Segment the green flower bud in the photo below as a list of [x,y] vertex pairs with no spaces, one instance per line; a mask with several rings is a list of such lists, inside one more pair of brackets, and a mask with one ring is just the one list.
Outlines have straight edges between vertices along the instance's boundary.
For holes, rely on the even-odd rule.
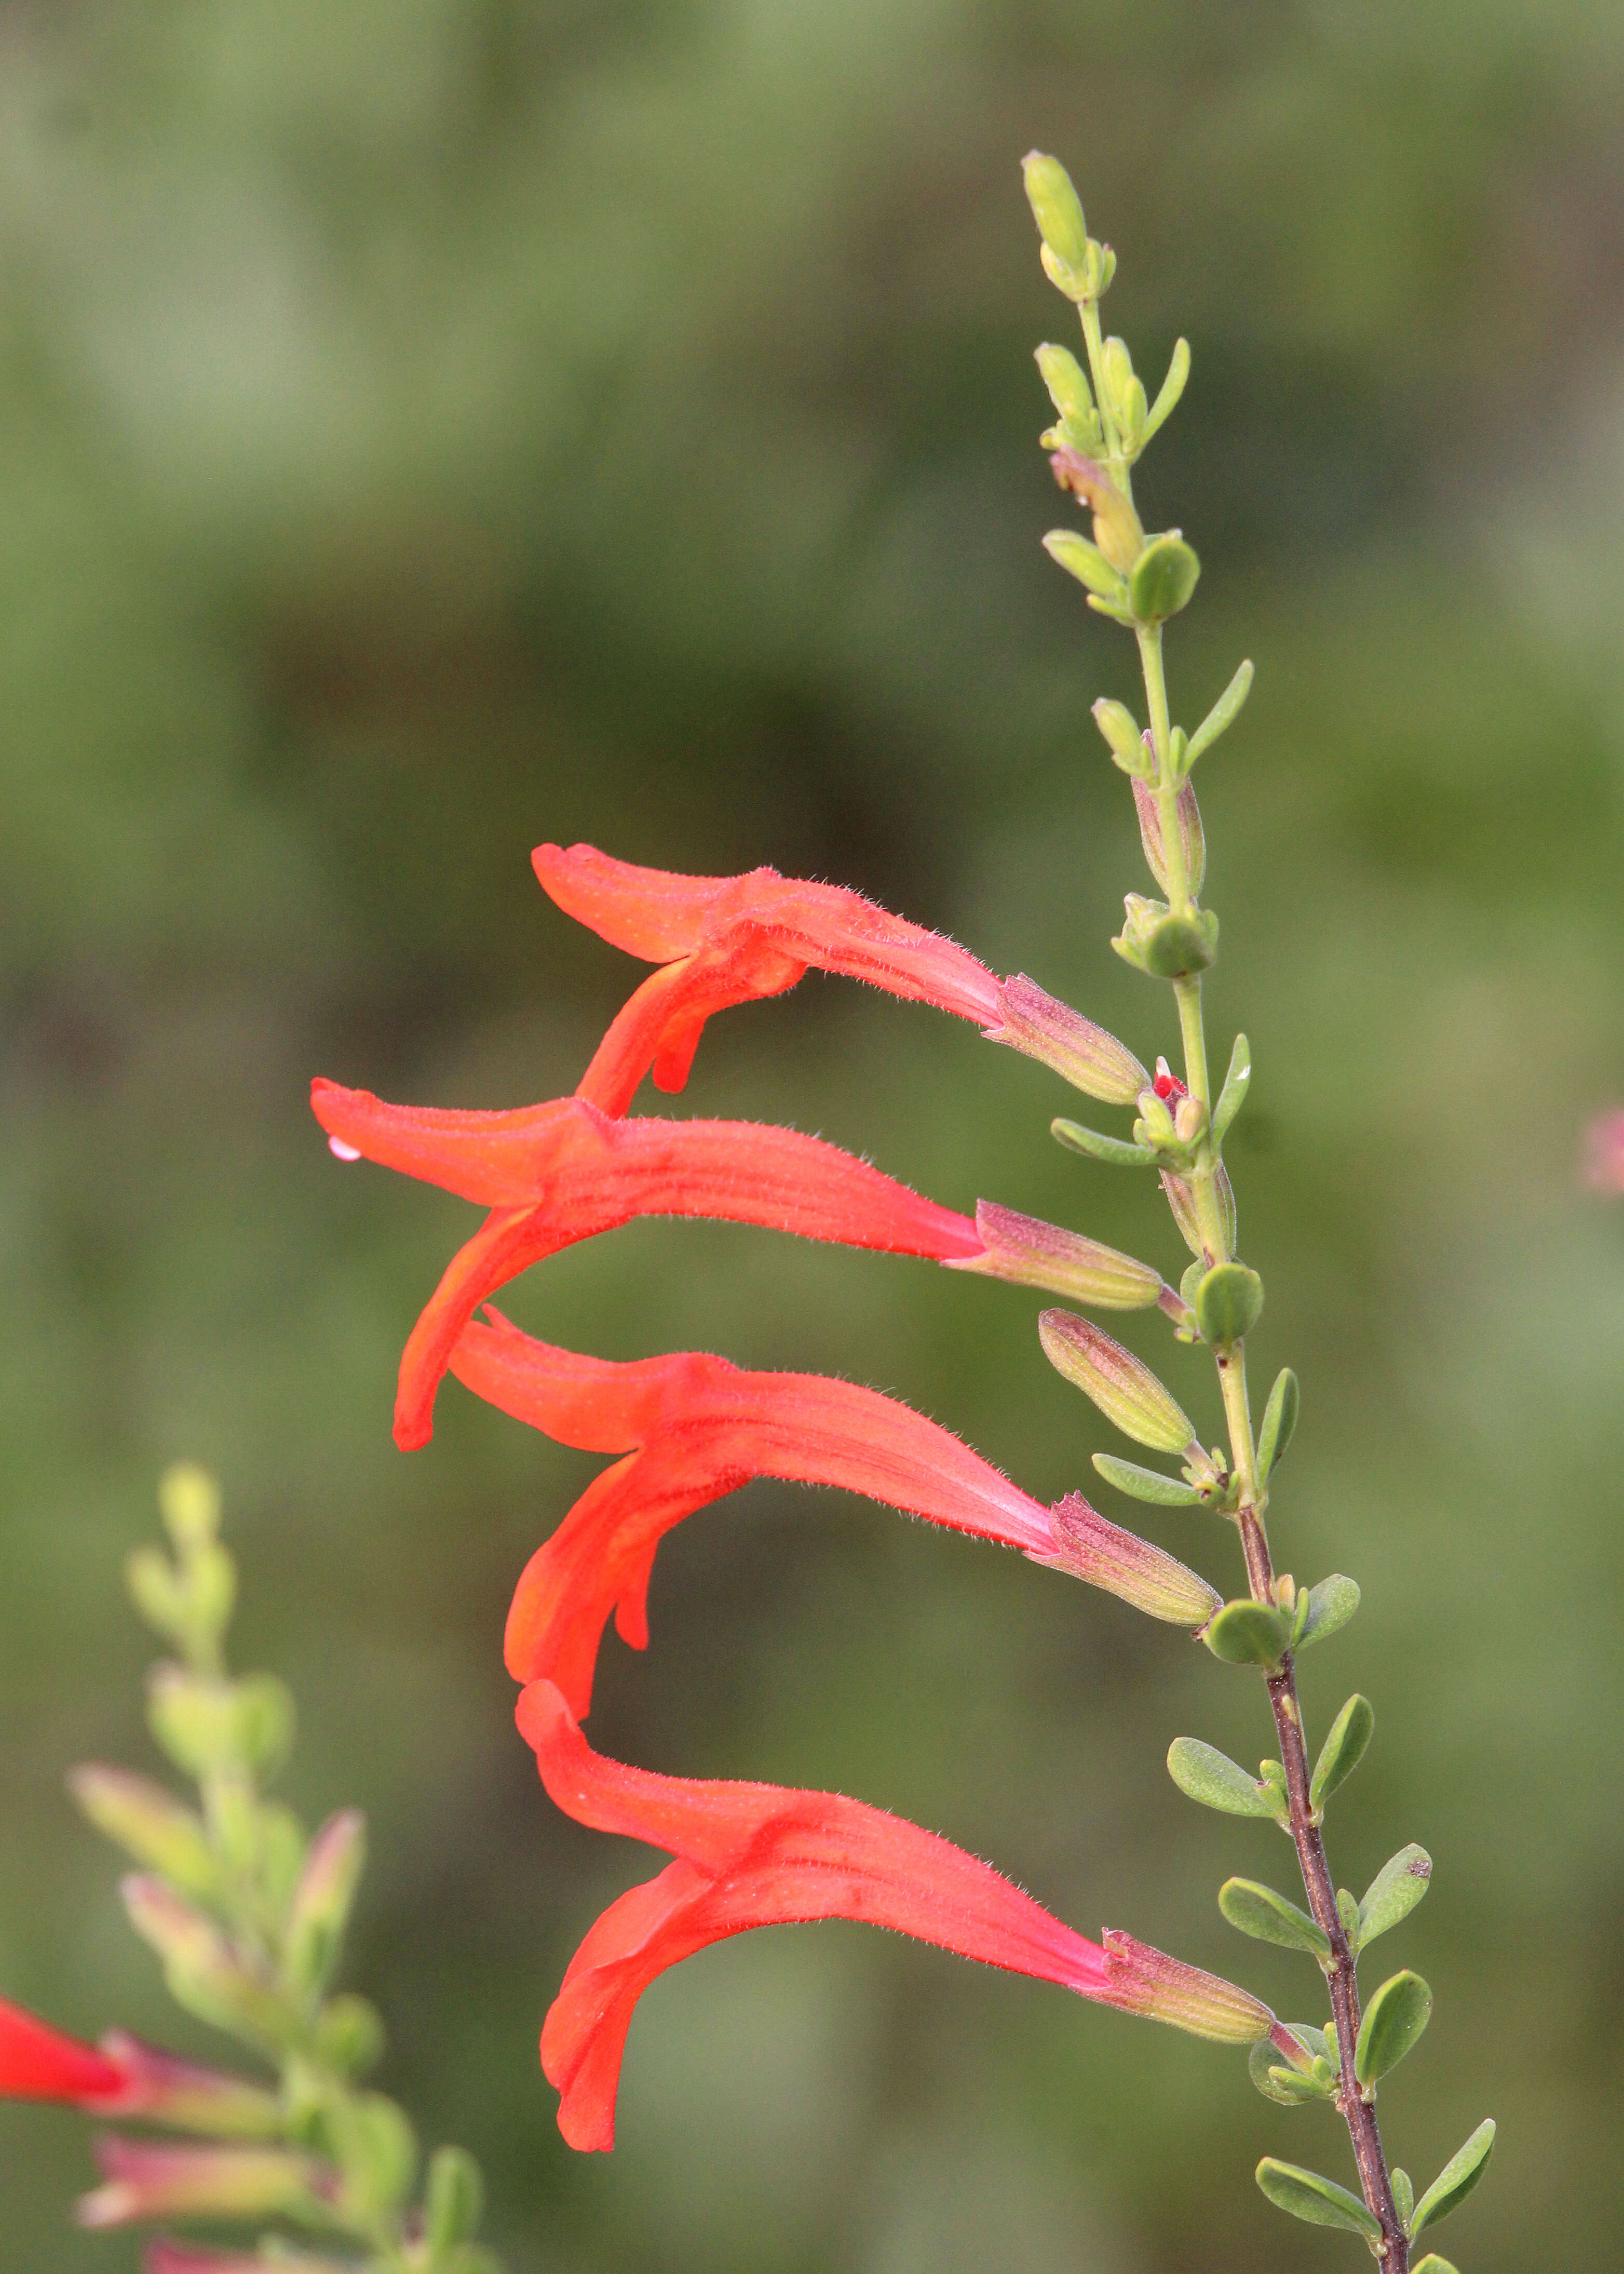
[[1138,722],[1126,706],[1114,699],[1101,697],[1092,705],[1092,715],[1117,765],[1131,776],[1147,780],[1154,775],[1155,763],[1154,755],[1147,747]]
[[1122,1433],[1154,1449],[1182,1454],[1204,1472],[1211,1466],[1195,1438],[1192,1426],[1169,1391],[1138,1359],[1091,1322],[1065,1311],[1055,1308],[1040,1314],[1040,1339],[1045,1353],[1059,1373],[1083,1390]]
[[1086,375],[1074,356],[1063,347],[1045,343],[1036,350],[1035,356],[1043,380],[1064,431],[1064,440],[1079,448],[1096,448],[1101,438],[1100,424]]
[[1145,623],[1158,623],[1181,612],[1192,597],[1200,572],[1198,556],[1176,531],[1151,538],[1132,565],[1130,578],[1130,603],[1135,618]]
[[1080,271],[1086,262],[1089,243],[1083,210],[1071,181],[1064,166],[1054,157],[1033,149],[1022,162],[1026,193],[1044,244],[1071,271]]
[[365,1821],[359,1811],[350,1808],[331,1817],[312,1839],[291,1901],[283,1944],[282,1981],[292,1995],[304,2001],[320,1993],[335,1962],[365,1864]]
[[70,1773],[68,1786],[82,1812],[97,1829],[125,1849],[135,1860],[185,1891],[209,1900],[219,1893],[220,1869],[201,1818],[165,1789],[137,1773],[89,1763]]
[[221,1495],[218,1482],[210,1472],[193,1463],[178,1463],[167,1469],[159,1481],[158,1495],[161,1517],[177,1550],[182,1554],[212,1544],[217,1536],[221,1515]]

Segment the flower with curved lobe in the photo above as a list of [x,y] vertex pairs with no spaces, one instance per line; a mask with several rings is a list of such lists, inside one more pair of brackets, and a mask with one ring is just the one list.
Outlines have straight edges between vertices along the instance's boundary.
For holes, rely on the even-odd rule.
[[560,1690],[543,1680],[523,1691],[515,1713],[552,1799],[576,1821],[661,1847],[675,1859],[652,1880],[623,1894],[598,1920],[572,1961],[541,2034],[543,2068],[560,2093],[560,2129],[576,2149],[611,2148],[620,2069],[631,2016],[644,1989],[666,1969],[703,1947],[756,1926],[839,1917],[883,1925],[975,1960],[1066,1986],[1084,1997],[1234,2043],[1268,2035],[1274,2016],[1244,1992],[1122,1936],[1098,1945],[1066,1926],[993,1869],[938,1836],[879,1810],[835,1794],[660,1776],[606,1759],[587,1746]]
[[668,1094],[683,1089],[707,1018],[732,1005],[788,990],[811,968],[857,978],[905,999],[922,1001],[979,1024],[984,1033],[1048,1064],[1094,1096],[1126,1105],[1148,1080],[1138,1060],[1120,1043],[1020,976],[1004,983],[957,944],[886,911],[849,889],[781,877],[769,867],[728,877],[689,877],[618,861],[592,847],[544,844],[531,855],[538,878],[557,906],[617,947],[662,966],[629,999],[606,1035],[576,1093],[611,1114],[624,1113],[646,1072]]
[[945,1429],[880,1393],[823,1376],[742,1370],[720,1358],[692,1352],[623,1364],[583,1356],[537,1341],[494,1314],[466,1328],[452,1356],[452,1372],[481,1397],[563,1443],[625,1457],[597,1478],[524,1570],[508,1618],[505,1660],[515,1680],[551,1679],[579,1718],[589,1712],[598,1651],[609,1615],[631,1647],[647,1646],[646,1593],[659,1539],[682,1519],[759,1475],[843,1487],[928,1520],[1020,1549],[1034,1561],[1073,1573],[1172,1622],[1199,1627],[1222,1604],[1216,1593],[1172,1557],[1109,1524],[1073,1495],[1055,1514],[1025,1494]]
[[508,1619],[506,1663],[516,1680],[552,1679],[579,1716],[589,1711],[598,1641],[613,1610],[620,1636],[635,1648],[647,1646],[646,1591],[659,1538],[682,1519],[759,1475],[845,1487],[931,1521],[1048,1557],[1058,1547],[1046,1510],[944,1428],[877,1392],[819,1375],[741,1370],[721,1358],[692,1352],[623,1364],[579,1355],[530,1338],[496,1314],[466,1328],[452,1356],[452,1372],[481,1397],[566,1444],[626,1457],[598,1478],[524,1570]]
[[461,1330],[477,1306],[522,1270],[567,1246],[645,1215],[671,1215],[749,1224],[870,1249],[946,1260],[980,1257],[983,1245],[971,1220],[925,1199],[825,1141],[787,1129],[748,1123],[613,1118],[581,1097],[562,1099],[512,1112],[475,1112],[388,1105],[371,1095],[319,1080],[312,1085],[312,1107],[324,1129],[366,1158],[426,1179],[491,1208],[486,1222],[454,1259],[409,1339],[401,1366],[395,1418],[396,1442],[411,1449],[429,1442],[434,1394]]

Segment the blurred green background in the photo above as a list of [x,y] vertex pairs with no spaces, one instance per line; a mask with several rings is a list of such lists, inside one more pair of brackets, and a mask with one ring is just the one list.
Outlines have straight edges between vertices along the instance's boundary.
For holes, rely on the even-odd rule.
[[[334,1163],[304,1107],[314,1072],[422,1102],[506,1105],[569,1089],[642,968],[568,923],[536,888],[529,848],[584,837],[632,860],[712,873],[767,862],[859,887],[1071,999],[1150,1057],[1174,1042],[1164,994],[1109,953],[1122,893],[1146,882],[1123,781],[1086,714],[1130,694],[1132,649],[1043,558],[1040,534],[1064,516],[1034,441],[1047,406],[1030,357],[1070,312],[1041,279],[1017,162],[1034,141],[1071,163],[1095,227],[1118,248],[1107,327],[1127,334],[1154,392],[1176,336],[1195,350],[1185,405],[1154,447],[1139,486],[1147,523],[1175,522],[1207,565],[1169,641],[1176,712],[1192,727],[1244,653],[1259,666],[1242,726],[1201,765],[1211,896],[1225,927],[1209,996],[1215,1050],[1244,1025],[1257,1076],[1231,1148],[1264,1381],[1289,1360],[1305,1416],[1274,1502],[1278,1561],[1360,1578],[1365,1608],[1304,1670],[1311,1721],[1372,1697],[1379,1734],[1332,1826],[1333,1863],[1355,1887],[1417,1838],[1436,1864],[1430,1902],[1369,1963],[1432,1981],[1436,2018],[1384,2094],[1390,2146],[1423,2183],[1485,2113],[1503,2125],[1489,2183],[1440,2243],[1470,2274],[1606,2257],[1617,2205],[1623,1218],[1583,1188],[1588,1116],[1620,1095],[1624,36],[1615,10],[1509,0],[1128,9],[1059,0],[168,0],[0,9],[0,751],[4,1581],[0,1585],[0,1989],[92,2034],[113,2021],[201,2051],[113,1892],[117,1866],[69,1808],[63,1772],[86,1757],[150,1764],[138,1681],[151,1651],[121,1595],[163,1463],[192,1456],[222,1472],[246,1605],[238,1660],[293,1682],[304,1734],[285,1788],[317,1817],[345,1800],[374,1828],[350,1975],[392,2029],[381,2082],[485,2162],[492,2233],[518,2274],[1269,2274],[1351,2263],[1346,2239],[1292,2226],[1248,2174],[1264,2151],[1351,2175],[1333,2117],[1266,2104],[1233,2054],[855,1927],[783,1930],[710,1951],[661,1982],[633,2034],[611,2157],[574,2157],[556,2130],[534,2038],[564,1964],[598,1909],[655,1860],[557,1818],[509,1721],[506,1598],[523,1560],[599,1465],[552,1446],[454,1386],[432,1449],[401,1456],[388,1438],[397,1352],[422,1299],[475,1217],[424,1186]],[[592,1731],[643,1765],[835,1786],[943,1829],[1087,1931],[1117,1924],[1249,1982],[1288,2015],[1318,2016],[1312,1968],[1233,1936],[1213,1901],[1231,1871],[1290,1885],[1274,1834],[1193,1809],[1162,1769],[1179,1732],[1256,1758],[1268,1738],[1254,1688],[1165,1630],[1013,1558],[833,1495],[760,1484],[679,1531],[653,1591],[654,1649],[608,1644]],[[1045,1495],[1088,1482],[1105,1424],[1041,1362],[1037,1298],[726,1227],[646,1224],[555,1260],[508,1307],[547,1337],[610,1357],[687,1347],[839,1373],[900,1394]],[[1177,1277],[1176,1235],[1139,1180],[1064,1156],[1049,1141],[1071,1095],[966,1026],[836,982],[730,1014],[711,1030],[691,1110],[793,1120],[960,1209],[979,1193],[1145,1253]],[[0,2225],[17,2274],[128,2274],[132,2236],[82,2237],[64,2224],[89,2165],[76,2118],[0,2111]],[[1158,1537],[1233,1592],[1234,1541],[1221,1526],[1142,1510]],[[1219,1409],[1200,1356],[1130,1321],[1209,1436]]]

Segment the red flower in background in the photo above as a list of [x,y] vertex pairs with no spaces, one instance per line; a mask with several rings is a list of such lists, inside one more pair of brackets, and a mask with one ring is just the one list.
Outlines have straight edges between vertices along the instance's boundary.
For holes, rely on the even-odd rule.
[[98,2049],[60,2032],[11,2003],[0,1999],[0,2097],[59,2102],[87,2108],[118,2101],[127,2090],[126,2070]]
[[944,1428],[877,1392],[817,1375],[741,1370],[722,1358],[691,1352],[620,1364],[566,1352],[526,1336],[501,1318],[466,1327],[452,1357],[452,1372],[480,1397],[557,1440],[585,1449],[628,1455],[598,1478],[524,1570],[508,1616],[506,1647],[508,1668],[521,1682],[547,1676],[581,1717],[588,1713],[599,1639],[612,1610],[622,1638],[635,1649],[647,1646],[646,1592],[659,1538],[684,1518],[758,1475],[842,1487],[924,1518],[1048,1557],[1058,1548],[1046,1510]]
[[938,1836],[871,1806],[831,1793],[659,1776],[606,1759],[589,1748],[558,1689],[538,1681],[522,1692],[516,1717],[552,1799],[576,1821],[662,1847],[676,1859],[652,1880],[621,1895],[597,1922],[572,1961],[542,2033],[542,2066],[560,2093],[560,2127],[573,2147],[605,2150],[613,2145],[615,2103],[626,2037],[639,1997],[658,1975],[702,1947],[757,1926],[840,1917],[886,1926],[974,1960],[1060,1984],[1092,1999],[1237,2043],[1269,2035],[1274,2016],[1248,1994],[1122,1937],[1097,1945],[1065,1925],[994,1870]]

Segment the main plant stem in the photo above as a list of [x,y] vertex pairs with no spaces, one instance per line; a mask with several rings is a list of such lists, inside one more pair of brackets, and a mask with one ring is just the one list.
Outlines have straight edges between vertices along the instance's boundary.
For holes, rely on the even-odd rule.
[[[1383,2274],[1409,2274],[1409,2243],[1398,2215],[1374,2108],[1357,2082],[1353,2065],[1361,2018],[1356,1959],[1341,1917],[1320,1824],[1311,1799],[1310,1775],[1292,1654],[1266,1680],[1287,1782],[1291,1832],[1312,1914],[1331,1946],[1327,1977],[1342,2074],[1338,2104],[1347,2122],[1365,2202],[1381,2228]],[[1253,1600],[1274,1606],[1275,1579],[1263,1518],[1267,1497],[1258,1489],[1255,1443],[1246,1389],[1244,1344],[1237,1342],[1214,1352],[1228,1420],[1233,1474],[1241,1487],[1237,1519]],[[1170,908],[1192,913],[1195,901],[1177,816],[1177,785],[1169,779],[1170,726],[1159,625],[1139,632],[1152,734],[1158,765],[1158,802]],[[1211,1102],[1199,975],[1174,982],[1183,1036],[1187,1091],[1210,1113]],[[1198,1220],[1209,1264],[1224,1259],[1226,1249],[1214,1180],[1219,1162],[1209,1137],[1202,1136],[1192,1179]]]

